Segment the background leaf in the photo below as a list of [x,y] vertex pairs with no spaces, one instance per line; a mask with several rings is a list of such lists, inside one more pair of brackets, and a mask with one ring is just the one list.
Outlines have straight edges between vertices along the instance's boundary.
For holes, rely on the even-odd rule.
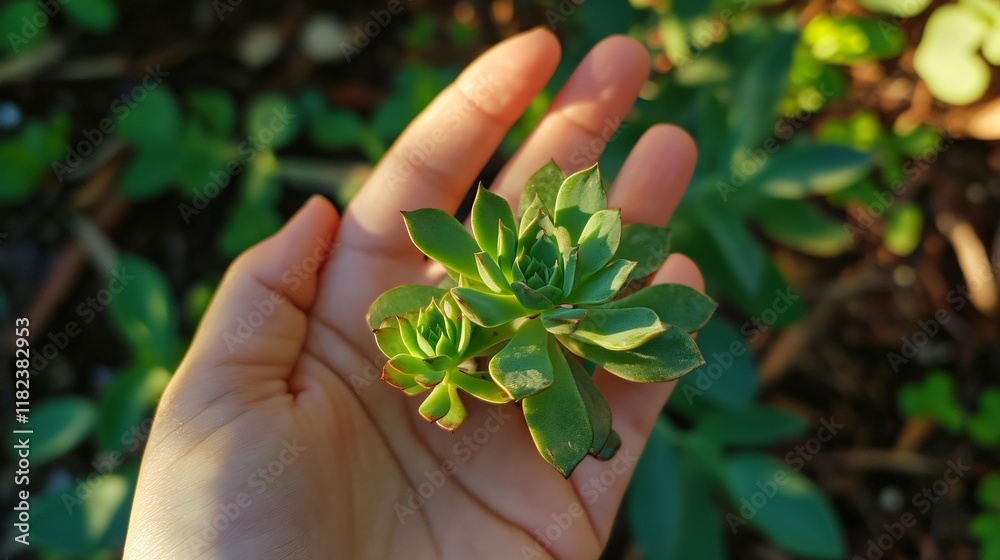
[[791,553],[810,557],[835,559],[844,557],[845,551],[839,521],[827,500],[810,480],[770,456],[759,454],[745,454],[725,458],[720,477],[733,506],[729,514],[741,516],[776,544]]

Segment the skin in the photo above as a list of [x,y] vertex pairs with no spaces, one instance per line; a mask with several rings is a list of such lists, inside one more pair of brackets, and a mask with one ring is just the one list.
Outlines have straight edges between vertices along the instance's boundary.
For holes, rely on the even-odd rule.
[[[466,400],[470,417],[456,433],[448,433],[418,417],[419,398],[410,398],[378,379],[384,361],[364,320],[368,306],[383,291],[405,283],[434,283],[442,272],[413,249],[399,212],[431,206],[454,212],[508,129],[550,78],[560,56],[559,44],[549,32],[535,29],[507,40],[483,54],[410,125],[341,217],[327,200],[313,197],[278,233],[241,255],[229,269],[158,409],[142,465],[125,552],[127,559],[198,558],[597,558],[605,545],[636,461],[674,384],[635,385],[598,370],[595,379],[609,401],[623,443],[618,459],[604,463],[588,457],[567,481],[538,455],[519,411]],[[631,39],[613,36],[597,45],[581,63],[535,131],[502,171],[492,188],[514,204],[527,177],[552,157],[569,173],[591,165],[599,147],[631,108],[649,73],[647,50]],[[624,221],[666,224],[693,172],[696,154],[692,139],[674,126],[651,127],[636,145],[609,192],[609,206],[622,208]],[[702,289],[700,273],[688,257],[672,255],[650,281],[683,283]],[[223,530],[210,529],[214,519]]]

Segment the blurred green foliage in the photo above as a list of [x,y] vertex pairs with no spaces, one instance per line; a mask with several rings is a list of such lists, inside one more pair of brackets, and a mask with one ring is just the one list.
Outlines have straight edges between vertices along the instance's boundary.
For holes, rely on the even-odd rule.
[[[602,168],[614,174],[641,133],[658,122],[675,122],[692,133],[701,151],[693,181],[671,224],[674,249],[692,256],[703,270],[711,296],[733,305],[732,316],[772,319],[736,325],[715,317],[698,336],[708,364],[682,379],[640,462],[626,507],[630,530],[646,558],[725,558],[727,535],[748,526],[790,554],[820,558],[843,556],[842,530],[828,501],[794,461],[773,459],[766,450],[804,435],[809,425],[797,416],[755,403],[759,382],[750,342],[764,329],[785,327],[803,318],[804,308],[767,249],[774,244],[820,258],[845,253],[873,224],[845,225],[843,209],[860,208],[880,222],[885,247],[901,257],[915,251],[925,222],[921,205],[900,193],[924,159],[942,149],[939,134],[925,125],[898,131],[852,95],[846,67],[895,59],[914,46],[916,71],[939,100],[960,105],[977,100],[989,85],[989,65],[1000,65],[1000,10],[991,0],[961,0],[936,7],[917,46],[899,24],[927,10],[930,1],[859,0],[870,13],[850,16],[819,13],[800,26],[800,4],[764,0],[632,0],[632,7],[605,0],[590,0],[569,14],[554,0],[545,1],[545,17],[565,39],[565,60],[557,72],[557,83],[590,46],[610,33],[625,32],[649,44],[658,66],[633,113],[605,140]],[[237,190],[215,241],[218,253],[228,260],[278,229],[284,218],[277,208],[286,185],[321,192],[346,205],[360,184],[357,176],[332,169],[327,159],[374,164],[414,117],[456,76],[459,69],[430,63],[430,52],[443,41],[458,53],[478,44],[478,23],[429,14],[415,14],[398,33],[407,59],[392,62],[387,94],[368,112],[332,104],[324,91],[261,92],[241,102],[237,92],[201,87],[176,91],[166,84],[144,85],[142,100],[109,115],[114,135],[130,152],[116,182],[120,195],[137,203],[178,195],[183,222],[193,220],[223,189]],[[194,282],[179,305],[164,274],[138,255],[121,254],[108,274],[125,267],[136,278],[111,304],[107,320],[130,352],[96,400],[63,394],[36,403],[30,426],[47,437],[35,443],[35,464],[56,463],[88,444],[94,455],[89,470],[73,469],[74,480],[49,483],[33,505],[34,544],[52,558],[104,558],[121,549],[140,456],[153,410],[186,346],[178,325],[200,319],[218,282],[217,275]],[[74,126],[65,110],[56,106],[48,116],[30,116],[0,137],[1,205],[22,204],[48,183],[54,163],[65,159]],[[40,52],[56,40],[47,23],[54,17],[90,35],[114,32],[119,10],[112,0],[72,0],[50,15],[32,0],[10,0],[0,6],[1,63]],[[953,431],[964,430],[982,446],[1000,445],[1000,391],[984,391],[974,414],[958,405],[951,376],[937,371],[898,395],[903,415],[929,417]],[[985,512],[974,523],[973,534],[984,542],[984,559],[1000,557],[996,474],[979,486]],[[541,119],[558,89],[554,85],[540,95],[504,139],[500,154],[510,156]],[[765,508],[753,504],[754,495],[770,485]]]

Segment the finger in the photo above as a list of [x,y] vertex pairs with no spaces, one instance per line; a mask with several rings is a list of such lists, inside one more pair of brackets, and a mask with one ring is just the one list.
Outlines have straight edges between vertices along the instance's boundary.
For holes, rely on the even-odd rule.
[[[597,371],[595,381],[611,407],[614,428],[618,433],[622,441],[618,456],[609,462],[583,461],[571,478],[583,495],[584,486],[595,480],[604,482],[600,487],[605,489],[596,500],[588,501],[586,507],[603,543],[607,539],[618,508],[628,485],[637,459],[641,454],[657,417],[665,404],[676,382],[642,384],[627,381],[603,371]],[[676,254],[670,256],[653,278],[650,283],[680,283],[703,291],[703,280],[694,262],[684,255]]]
[[549,31],[538,29],[507,39],[478,58],[411,123],[380,163],[346,211],[340,240],[346,247],[395,251],[410,244],[399,211],[436,207],[450,212],[457,208],[469,188],[508,130],[543,88],[558,64],[559,44]]
[[622,208],[622,218],[624,223],[644,223],[656,225],[665,225],[680,201],[695,169],[697,152],[694,142],[689,135],[680,128],[670,125],[656,125],[646,132],[632,150],[621,169],[609,192],[609,208]]
[[505,197],[516,208],[520,193],[528,178],[548,161],[553,160],[568,173],[589,167],[597,160],[606,142],[610,140],[635,101],[648,76],[650,63],[647,51],[636,40],[616,35],[603,41],[593,48],[580,64],[563,87],[540,123],[499,175],[492,190]]
[[298,357],[306,335],[307,315],[316,297],[319,272],[330,253],[338,225],[337,213],[331,202],[314,195],[280,231],[240,255],[227,271],[198,329],[191,346],[172,383],[190,389],[200,402],[211,401],[230,391],[237,391],[247,396],[282,388]]

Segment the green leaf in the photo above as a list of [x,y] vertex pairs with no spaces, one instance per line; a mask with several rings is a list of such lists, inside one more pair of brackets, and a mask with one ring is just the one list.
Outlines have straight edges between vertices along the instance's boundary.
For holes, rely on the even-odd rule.
[[558,336],[559,341],[575,354],[604,368],[608,371],[627,380],[643,383],[669,381],[678,377],[705,363],[699,350],[691,336],[677,328],[668,328],[664,332],[635,349],[622,351],[612,351],[594,345],[583,343],[567,336]]
[[30,455],[33,466],[38,467],[68,453],[90,435],[96,423],[98,415],[97,407],[88,399],[77,396],[59,396],[41,400],[32,406],[28,414],[29,421],[24,424],[17,424],[15,429],[32,430],[31,436],[10,433],[8,450],[15,459],[18,453],[17,446],[19,439],[30,439]]
[[138,469],[134,467],[125,467],[118,473],[94,476],[65,490],[53,489],[39,496],[31,502],[32,521],[31,546],[52,554],[59,554],[74,558],[87,557],[103,552],[120,549],[124,541],[136,482]]
[[481,250],[474,239],[454,217],[438,209],[427,208],[403,213],[407,229],[414,244],[424,254],[448,268],[471,278],[479,278],[478,268],[474,255]]
[[594,274],[577,285],[565,300],[570,303],[579,304],[594,304],[606,302],[618,294],[627,284],[631,274],[636,266],[636,262],[621,260],[612,262],[604,268]]
[[166,85],[159,84],[145,91],[145,96],[141,101],[135,100],[132,104],[114,103],[112,111],[117,124],[117,134],[128,143],[145,148],[156,150],[175,145],[181,137],[182,118],[180,109],[174,96]]
[[829,257],[841,254],[850,246],[850,237],[841,222],[832,220],[808,201],[798,200],[766,199],[759,202],[753,212],[753,217],[765,233],[777,241],[811,255],[823,257]]
[[489,361],[489,371],[492,378],[513,400],[517,401],[546,389],[553,384],[553,366],[550,360],[548,348],[549,335],[537,318],[522,324],[507,345]]
[[178,352],[176,304],[168,281],[154,265],[137,256],[125,254],[119,257],[116,268],[109,276],[109,290],[122,285],[119,293],[115,294],[108,305],[111,320],[119,333],[130,344],[133,355],[140,363],[158,365],[171,369],[175,366]]
[[148,148],[138,150],[125,166],[120,179],[119,191],[125,197],[132,200],[147,200],[165,192],[176,183],[181,167],[180,153],[172,147],[161,149]]
[[648,286],[628,296],[604,304],[604,309],[651,308],[663,323],[675,326],[689,333],[697,331],[703,327],[711,317],[717,306],[714,300],[692,287],[680,284],[664,283]]
[[350,111],[338,109],[327,109],[311,119],[309,123],[309,136],[312,142],[321,147],[333,150],[340,150],[361,146],[366,132],[365,125],[357,115]]
[[956,393],[954,380],[951,375],[939,370],[929,373],[923,381],[905,385],[898,394],[898,404],[900,412],[905,416],[930,418],[954,432],[960,429],[964,421],[964,411],[959,404]]
[[587,410],[593,432],[593,439],[590,451],[591,455],[597,456],[608,442],[612,432],[612,413],[610,407],[605,398],[591,376],[576,358],[567,357],[566,361],[569,366]]
[[301,121],[296,113],[298,110],[293,100],[285,96],[276,94],[266,94],[257,97],[251,101],[247,111],[245,124],[250,143],[273,151],[282,148],[295,140],[302,126]]
[[555,340],[542,331],[548,339],[548,352],[552,367],[552,384],[548,389],[527,397],[523,401],[522,408],[527,425],[537,449],[544,459],[567,478],[588,453],[593,441],[593,430],[588,417],[586,405],[579,391],[566,359]]
[[740,74],[740,78],[733,94],[728,113],[728,155],[723,160],[723,167],[727,168],[733,164],[737,170],[747,154],[759,149],[764,140],[774,134],[774,127],[778,105],[788,87],[788,74],[791,66],[793,49],[799,39],[797,33],[780,32],[758,38],[752,46],[755,54]]
[[606,195],[597,165],[569,176],[560,187],[555,202],[554,221],[557,226],[565,227],[569,233],[571,241],[578,240],[592,214],[606,209],[607,205]]
[[376,340],[376,342],[381,352],[390,359],[402,354],[409,354],[410,350],[402,339],[401,334],[401,330],[398,324],[399,319],[394,317],[386,317],[378,329],[373,330]]
[[895,57],[901,54],[906,45],[906,38],[899,27],[880,20],[848,16],[832,17],[826,14],[819,14],[810,21],[803,30],[802,42],[813,56],[820,61],[840,65],[850,65]]
[[746,189],[758,189],[771,197],[796,199],[814,195],[828,194],[846,186],[867,174],[871,168],[873,162],[870,155],[843,146],[830,144],[812,144],[808,145],[784,147],[770,158],[759,173],[749,180]]
[[[732,503],[732,510],[727,514],[748,522],[781,548],[793,554],[821,558],[843,558],[845,553],[841,527],[833,509],[818,488],[805,477],[774,458],[760,454],[747,454],[726,457],[720,473],[721,482]],[[765,502],[763,506],[756,506],[761,500]]]
[[497,264],[489,254],[485,252],[480,252],[475,254],[479,275],[484,284],[494,293],[510,293],[511,289],[510,284]]
[[97,33],[105,33],[114,28],[118,19],[117,6],[110,0],[71,0],[62,5],[66,16],[85,30]]
[[97,438],[100,448],[104,451],[134,454],[145,444],[151,425],[151,418],[143,423],[160,398],[171,377],[170,371],[162,367],[137,365],[117,374],[104,390],[99,403],[99,417],[97,425]]
[[705,231],[719,252],[726,267],[732,272],[735,279],[745,291],[754,292],[760,285],[764,271],[764,260],[768,258],[745,226],[741,217],[733,214],[726,209],[714,205],[709,207],[699,206],[694,219],[701,219],[701,230]]
[[560,335],[568,335],[575,331],[582,320],[586,317],[588,310],[581,308],[574,308],[559,307],[543,312],[540,316],[541,321],[546,330],[553,334]]
[[540,200],[543,207],[550,212],[555,212],[557,194],[560,187],[566,179],[562,171],[555,162],[550,160],[547,164],[534,173],[529,179],[520,196],[518,213],[523,221],[525,213],[537,196]]
[[480,184],[471,212],[471,223],[474,235],[479,247],[499,262],[500,234],[501,227],[511,230],[517,229],[511,209],[505,199],[485,189]]
[[[38,14],[45,15],[35,2],[31,0],[13,0],[0,7],[0,48],[4,52],[11,54],[16,54],[33,50],[44,44],[50,33],[47,24],[37,28],[32,22]],[[26,34],[25,31],[33,31]]]
[[511,283],[511,288],[515,296],[519,302],[525,309],[532,310],[544,310],[552,308],[554,304],[551,300],[544,295],[530,288],[524,282],[516,281]]
[[[387,381],[399,388],[403,389],[415,382],[425,387],[430,387],[438,384],[444,379],[445,373],[434,368],[426,360],[416,356],[406,355],[397,355],[386,364],[384,371]],[[391,382],[401,380],[406,379],[407,383],[396,384]]]
[[984,38],[989,31],[986,21],[974,12],[959,4],[951,4],[938,7],[928,19],[922,38],[914,53],[913,64],[917,73],[935,97],[953,105],[965,105],[976,101],[987,91],[991,77],[990,67],[978,52]]
[[220,236],[217,241],[219,249],[225,256],[233,258],[278,231],[284,222],[283,218],[271,205],[259,203],[241,202],[236,205],[227,218]]
[[389,290],[380,295],[371,305],[366,316],[366,321],[371,329],[378,329],[385,318],[398,316],[417,311],[430,305],[432,299],[441,299],[448,291],[438,287],[419,285],[404,285]]
[[764,446],[801,437],[808,427],[806,421],[797,415],[781,409],[764,406],[752,406],[743,408],[712,410],[699,417],[693,433],[721,445],[750,446]]
[[484,293],[470,288],[459,287],[452,289],[452,293],[457,303],[472,322],[485,327],[497,327],[520,317],[526,316],[530,313],[520,305],[516,297],[512,295]]
[[920,242],[924,224],[924,214],[918,203],[908,203],[901,206],[892,208],[888,214],[884,234],[885,247],[898,256],[909,256],[916,248]]
[[641,307],[623,308],[588,308],[582,320],[575,322],[569,336],[581,342],[595,345],[610,350],[628,350],[636,348],[667,329],[653,310]]
[[483,379],[472,376],[455,369],[448,371],[447,378],[448,382],[452,383],[457,387],[483,401],[494,404],[503,404],[511,401],[510,397],[497,385],[488,377]]
[[1000,533],[1000,513],[981,513],[973,518],[969,525],[969,535],[983,543],[980,552],[980,560],[996,560],[1000,554],[1000,546],[995,536]]
[[980,480],[976,490],[976,499],[983,508],[990,509],[1000,512],[1000,472],[994,472],[985,476]]
[[903,2],[896,0],[859,0],[859,4],[870,11],[886,13],[905,18],[910,18],[920,14],[931,2],[931,0],[910,0]]
[[681,399],[689,405],[693,404],[696,398],[703,398],[714,404],[731,408],[747,406],[754,400],[759,384],[756,364],[748,344],[736,329],[724,319],[714,317],[698,333],[698,343],[707,363],[681,378],[671,397],[671,404]]
[[992,388],[984,391],[980,394],[979,403],[977,411],[969,416],[967,426],[970,438],[982,447],[994,447],[1000,445],[1000,388]]
[[651,275],[663,264],[669,253],[669,242],[670,236],[668,228],[644,224],[627,224],[622,227],[621,239],[613,259],[618,260],[622,259],[636,262],[637,266],[632,275],[633,280],[641,280]]
[[236,121],[236,106],[231,96],[225,91],[218,89],[200,89],[187,92],[185,99],[190,110],[192,120],[203,130],[212,136],[223,139],[228,139],[233,133]]
[[689,513],[684,508],[685,487],[688,482],[683,475],[682,452],[673,439],[666,419],[660,417],[654,426],[629,486],[626,504],[629,526],[638,547],[642,552],[644,558],[682,558],[674,554],[681,536],[681,529]]
[[620,243],[622,226],[621,219],[621,210],[602,210],[595,212],[587,223],[580,237],[579,248],[578,274],[582,277],[587,277],[599,270],[609,263],[616,252]]

